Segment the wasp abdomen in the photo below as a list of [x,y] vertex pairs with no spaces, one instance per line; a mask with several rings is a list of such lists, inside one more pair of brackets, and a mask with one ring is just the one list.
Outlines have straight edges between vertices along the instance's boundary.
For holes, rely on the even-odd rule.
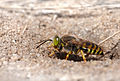
[[103,50],[101,49],[102,48],[97,45],[93,43],[89,42],[83,42],[83,43],[80,48],[82,50],[83,50],[84,53],[88,54],[99,55],[103,55]]

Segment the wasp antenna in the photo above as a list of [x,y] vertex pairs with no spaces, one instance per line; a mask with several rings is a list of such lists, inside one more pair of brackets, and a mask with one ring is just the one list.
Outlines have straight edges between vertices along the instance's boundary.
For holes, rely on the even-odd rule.
[[53,41],[50,39],[46,39],[48,40],[43,40],[37,43],[37,44],[40,43],[36,48],[39,48],[40,46],[48,41]]
[[40,41],[35,44],[38,44],[45,41],[46,40],[40,40]]
[[117,34],[120,33],[120,30],[116,32],[112,35],[108,37],[102,41],[97,45],[99,45],[103,43],[111,38]]

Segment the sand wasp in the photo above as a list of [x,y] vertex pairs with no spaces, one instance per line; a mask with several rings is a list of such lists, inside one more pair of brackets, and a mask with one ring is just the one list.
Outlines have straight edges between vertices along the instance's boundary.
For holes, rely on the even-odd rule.
[[84,40],[79,38],[78,39],[73,36],[67,35],[65,35],[60,38],[60,37],[56,35],[53,39],[54,40],[51,39],[43,40],[39,42],[40,44],[35,48],[38,48],[43,44],[48,41],[50,41],[53,43],[48,47],[53,47],[54,49],[51,54],[48,55],[51,56],[55,54],[55,51],[60,52],[64,50],[64,51],[68,51],[67,52],[66,60],[67,60],[70,54],[76,54],[81,53],[83,59],[86,63],[86,58],[84,57],[91,55],[104,55],[103,50],[101,47],[96,44],[89,41]]

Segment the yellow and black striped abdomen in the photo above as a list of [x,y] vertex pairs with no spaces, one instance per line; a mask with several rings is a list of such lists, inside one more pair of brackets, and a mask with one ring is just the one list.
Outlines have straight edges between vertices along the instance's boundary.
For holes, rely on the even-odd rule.
[[95,44],[90,42],[83,42],[80,48],[80,51],[81,49],[84,53],[88,54],[99,55],[103,55],[103,51],[102,48]]

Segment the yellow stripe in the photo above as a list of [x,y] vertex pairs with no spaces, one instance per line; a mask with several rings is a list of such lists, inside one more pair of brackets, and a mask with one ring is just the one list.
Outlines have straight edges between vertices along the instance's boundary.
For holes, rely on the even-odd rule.
[[90,50],[89,47],[87,53],[90,53]]
[[94,50],[93,48],[91,54],[93,54]]
[[99,54],[100,54],[104,51],[101,50]]
[[99,47],[98,47],[95,54],[97,54],[100,49]]
[[83,49],[87,47],[83,46],[82,46]]
[[92,48],[92,50],[91,54],[93,54],[96,48],[96,45],[94,43],[94,48]]
[[86,49],[86,43],[83,43],[82,48],[85,49]]
[[90,52],[92,49],[92,44],[90,42],[90,45],[88,47],[88,52],[86,53],[90,53]]

